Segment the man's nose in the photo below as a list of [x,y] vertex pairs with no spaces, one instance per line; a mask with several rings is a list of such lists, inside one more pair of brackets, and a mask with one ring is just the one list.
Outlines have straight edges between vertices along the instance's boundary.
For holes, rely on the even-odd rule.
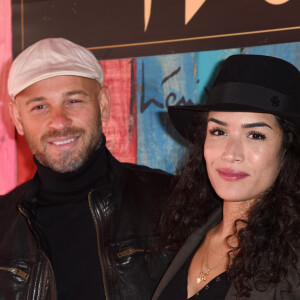
[[66,111],[62,108],[54,108],[56,109],[52,109],[50,116],[49,125],[49,127],[54,129],[61,130],[70,125],[71,125],[72,121],[70,117],[68,115]]
[[242,142],[240,138],[236,137],[232,138],[229,138],[226,142],[224,149],[223,148],[222,159],[230,163],[242,161],[244,160],[244,150]]

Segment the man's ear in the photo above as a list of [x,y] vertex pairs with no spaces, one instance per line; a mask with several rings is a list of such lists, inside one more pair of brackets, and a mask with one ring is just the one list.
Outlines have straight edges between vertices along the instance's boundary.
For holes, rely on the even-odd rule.
[[11,100],[9,102],[9,107],[10,115],[14,123],[17,130],[20,135],[24,135],[24,130],[22,122],[20,113],[19,108],[16,102]]
[[101,87],[98,98],[99,103],[101,112],[101,120],[105,122],[109,120],[110,114],[110,96],[108,88],[106,86],[102,86],[104,87]]

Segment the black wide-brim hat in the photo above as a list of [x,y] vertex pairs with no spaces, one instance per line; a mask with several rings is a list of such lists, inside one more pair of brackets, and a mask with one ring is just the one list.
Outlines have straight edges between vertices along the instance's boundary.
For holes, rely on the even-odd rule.
[[287,120],[300,127],[300,73],[296,67],[289,63],[281,59],[273,57],[260,55],[239,55],[232,55],[225,60],[217,77],[209,93],[208,100],[206,105],[169,106],[168,110],[171,121],[177,130],[186,138],[191,139],[191,135],[186,132],[194,120],[194,115],[200,112],[217,111],[250,112],[269,113]]

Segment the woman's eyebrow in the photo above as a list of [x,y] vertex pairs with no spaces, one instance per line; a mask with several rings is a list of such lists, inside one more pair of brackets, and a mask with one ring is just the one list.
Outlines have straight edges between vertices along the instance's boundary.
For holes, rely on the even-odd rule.
[[[271,126],[264,122],[256,122],[254,123],[250,123],[242,124],[241,128],[246,128],[263,127],[267,127],[271,129],[274,129]],[[228,123],[225,122],[214,118],[210,118],[209,117],[208,122],[210,121],[223,126],[229,126]]]
[[242,126],[243,128],[247,128],[262,127],[269,127],[270,129],[274,129],[271,126],[264,122],[255,122],[257,123],[253,123],[243,124]]
[[209,117],[208,122],[210,121],[218,124],[224,126],[228,126],[228,124],[227,123],[214,118],[210,118]]

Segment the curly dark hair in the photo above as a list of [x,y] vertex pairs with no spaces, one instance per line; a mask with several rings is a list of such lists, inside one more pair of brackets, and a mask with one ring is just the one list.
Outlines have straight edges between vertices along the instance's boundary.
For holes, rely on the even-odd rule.
[[[230,281],[236,288],[238,297],[244,296],[249,297],[251,292],[250,280],[254,281],[254,286],[257,290],[264,291],[270,285],[281,281],[287,283],[284,292],[289,291],[294,287],[288,280],[288,272],[293,271],[300,277],[297,267],[300,235],[300,129],[293,124],[276,116],[277,121],[283,133],[282,150],[284,154],[284,159],[282,167],[276,180],[271,189],[262,196],[250,209],[247,220],[240,219],[235,221],[235,230],[233,234],[239,239],[239,245],[228,253],[229,259],[227,274]],[[180,170],[172,194],[161,218],[160,227],[171,248],[178,249],[189,235],[198,227],[204,224],[212,212],[218,207],[222,206],[222,201],[212,188],[207,174],[203,151],[207,125],[207,113],[199,113],[194,122],[194,145],[185,166]],[[236,226],[242,222],[244,226]]]

